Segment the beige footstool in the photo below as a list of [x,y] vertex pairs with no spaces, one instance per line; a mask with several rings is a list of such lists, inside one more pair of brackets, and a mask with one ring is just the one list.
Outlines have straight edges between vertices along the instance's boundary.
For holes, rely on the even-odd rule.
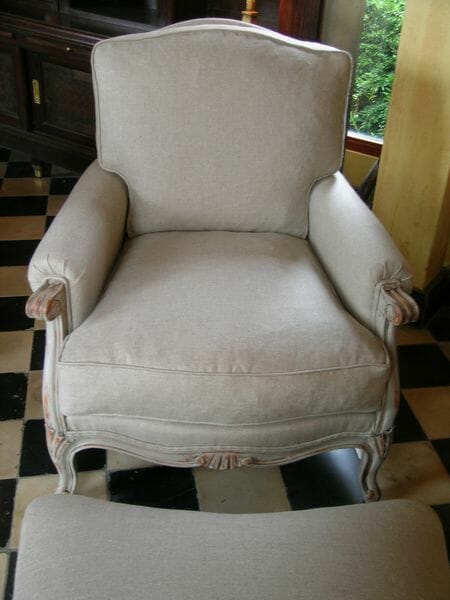
[[382,600],[448,600],[450,596],[449,574],[443,535],[438,519],[430,508],[408,501],[390,501],[373,504],[269,514],[233,515],[157,509],[117,504],[78,496],[52,496],[36,500],[29,507],[23,524],[16,578],[14,600],[161,600],[299,600],[303,599]]

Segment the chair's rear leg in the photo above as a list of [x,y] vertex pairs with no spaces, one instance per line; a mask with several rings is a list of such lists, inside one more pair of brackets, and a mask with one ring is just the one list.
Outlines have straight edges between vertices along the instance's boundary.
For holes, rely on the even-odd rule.
[[362,459],[362,464],[360,476],[361,485],[365,501],[368,502],[380,500],[381,493],[378,485],[376,479],[379,468],[381,465],[382,460],[376,453],[368,449],[364,451]]
[[377,475],[389,448],[392,436],[392,432],[388,432],[369,439],[367,443],[363,448],[362,464],[360,474],[360,479],[365,501],[368,502],[380,500],[381,494],[377,481]]

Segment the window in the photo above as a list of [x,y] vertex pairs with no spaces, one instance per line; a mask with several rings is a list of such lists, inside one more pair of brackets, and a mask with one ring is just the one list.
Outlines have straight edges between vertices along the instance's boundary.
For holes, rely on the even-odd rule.
[[349,124],[350,129],[362,134],[382,138],[386,122],[394,75],[397,51],[404,10],[405,0],[366,0],[358,59],[356,65],[356,70],[350,109]]

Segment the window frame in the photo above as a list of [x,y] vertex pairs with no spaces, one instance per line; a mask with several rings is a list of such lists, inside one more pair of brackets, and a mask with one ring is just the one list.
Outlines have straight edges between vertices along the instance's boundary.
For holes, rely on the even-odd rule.
[[380,157],[383,146],[383,139],[376,138],[357,133],[351,130],[347,132],[345,145],[345,149],[357,152],[378,158]]

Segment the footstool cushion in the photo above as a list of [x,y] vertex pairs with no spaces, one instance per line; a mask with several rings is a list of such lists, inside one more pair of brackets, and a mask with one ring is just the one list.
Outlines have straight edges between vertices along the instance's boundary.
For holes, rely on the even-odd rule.
[[373,504],[269,514],[233,515],[157,509],[125,505],[77,496],[52,496],[38,499],[29,506],[23,523],[16,576],[14,600],[60,598],[67,600],[216,600],[373,599],[407,600],[422,599],[447,600],[450,596],[449,575],[443,534],[438,519],[430,508],[410,501],[397,500]]

